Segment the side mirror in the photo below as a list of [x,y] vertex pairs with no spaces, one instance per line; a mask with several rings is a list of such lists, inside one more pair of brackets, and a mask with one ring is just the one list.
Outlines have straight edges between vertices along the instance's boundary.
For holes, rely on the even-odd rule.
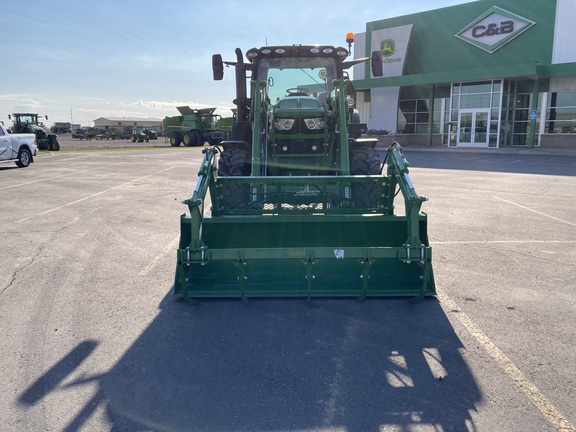
[[215,54],[212,57],[213,80],[221,80],[223,79],[224,71],[222,56],[219,54]]
[[375,77],[379,77],[383,76],[383,60],[381,51],[376,51],[376,50],[372,52],[371,59],[371,63],[372,75]]

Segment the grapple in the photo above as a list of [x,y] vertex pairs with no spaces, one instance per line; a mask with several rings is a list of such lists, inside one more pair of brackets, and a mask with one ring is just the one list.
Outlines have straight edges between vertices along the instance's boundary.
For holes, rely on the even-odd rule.
[[[435,293],[431,254],[427,233],[427,215],[419,210],[426,199],[416,193],[408,175],[408,164],[399,145],[388,147],[386,175],[346,176],[218,177],[216,163],[217,148],[204,149],[204,157],[192,197],[184,201],[190,212],[181,216],[181,231],[173,294],[188,300],[209,297],[239,297],[246,301],[249,297],[324,297],[411,296],[415,302]],[[404,200],[404,212],[396,215],[394,201],[399,191]],[[209,200],[211,205],[210,214],[203,214]]]

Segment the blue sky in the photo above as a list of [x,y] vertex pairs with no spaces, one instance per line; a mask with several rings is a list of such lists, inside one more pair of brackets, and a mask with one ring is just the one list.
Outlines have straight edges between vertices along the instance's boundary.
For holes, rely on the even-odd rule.
[[321,44],[344,45],[346,32],[364,33],[366,22],[467,3],[471,0],[434,0],[338,2],[333,0],[293,0],[282,2],[252,0],[248,2],[226,1],[167,0],[163,2],[144,0],[99,0],[94,2],[47,0],[30,0],[23,3],[11,1],[0,7],[0,120],[9,125],[8,114],[15,112],[33,112],[49,116],[49,124],[55,121],[73,121],[87,126],[98,117],[164,117],[178,114],[175,106],[218,107],[218,113],[228,117],[234,96],[234,82],[232,70],[226,70],[224,81],[212,81],[211,55],[220,52],[225,60],[235,60],[234,51],[237,46],[245,52],[250,48],[264,45],[301,44]]

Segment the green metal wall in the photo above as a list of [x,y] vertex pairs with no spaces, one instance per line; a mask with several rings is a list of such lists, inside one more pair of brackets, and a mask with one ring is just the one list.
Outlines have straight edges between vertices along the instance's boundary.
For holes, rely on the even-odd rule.
[[[404,75],[400,77],[355,80],[355,88],[360,89],[390,86],[399,86],[501,78],[521,76],[533,76],[546,69],[551,64],[556,4],[556,0],[479,0],[461,5],[410,15],[366,23],[366,46],[370,47],[372,31],[381,29],[413,24],[413,29],[405,64]],[[489,53],[454,36],[487,11],[496,6],[535,22],[535,25],[493,53]]]

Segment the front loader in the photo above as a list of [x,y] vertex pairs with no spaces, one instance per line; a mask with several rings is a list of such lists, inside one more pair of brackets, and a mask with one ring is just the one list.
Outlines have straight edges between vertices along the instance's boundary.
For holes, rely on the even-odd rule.
[[[382,76],[382,55],[377,50],[368,58],[348,60],[349,52],[344,47],[295,45],[255,48],[247,51],[245,63],[240,49],[236,50],[236,62],[224,62],[219,54],[212,57],[214,78],[221,81],[225,65],[235,68],[237,94],[234,100],[237,110],[230,140],[203,150],[204,156],[192,196],[184,201],[189,211],[181,216],[181,230],[173,294],[190,300],[208,297],[271,297],[412,296],[416,302],[435,293],[431,251],[427,233],[427,215],[419,210],[426,199],[416,193],[409,176],[408,164],[398,143],[388,148],[382,161],[374,139],[360,137],[366,128],[353,108],[352,87],[346,70],[355,64],[371,62],[373,76]],[[399,192],[404,200],[403,210],[397,212],[394,201]]]

